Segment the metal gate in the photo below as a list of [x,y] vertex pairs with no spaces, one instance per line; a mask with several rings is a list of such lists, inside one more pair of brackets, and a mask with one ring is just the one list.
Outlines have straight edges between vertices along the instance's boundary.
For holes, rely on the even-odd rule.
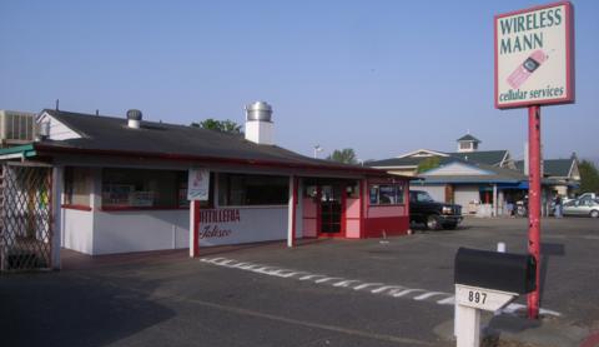
[[0,176],[0,271],[13,271],[52,268],[52,225],[51,221],[52,173],[52,167],[9,162],[2,164]]

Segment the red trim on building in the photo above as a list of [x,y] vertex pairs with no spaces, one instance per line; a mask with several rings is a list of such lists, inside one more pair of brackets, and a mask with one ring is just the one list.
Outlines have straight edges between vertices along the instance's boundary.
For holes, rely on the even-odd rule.
[[[148,158],[175,161],[201,161],[213,163],[266,167],[290,169],[301,169],[314,172],[342,172],[350,174],[356,174],[369,175],[375,177],[388,177],[390,176],[386,171],[372,168],[341,166],[325,166],[314,164],[290,163],[267,160],[231,158],[225,158],[205,156],[188,155],[165,153],[153,153],[133,151],[87,149],[67,147],[61,147],[38,143],[33,143],[34,149],[40,155],[51,153],[65,153],[82,154],[103,155],[123,157]],[[407,175],[404,179],[410,179]]]
[[369,218],[364,221],[366,228],[366,238],[377,238],[382,237],[382,233],[384,230],[387,236],[391,236],[406,235],[409,227],[409,216],[404,216],[400,217],[389,217],[373,218]]
[[187,207],[183,207],[161,206],[138,207],[129,206],[102,206],[99,210],[109,212],[128,211],[151,210],[153,211],[158,210],[189,210],[189,208]]
[[92,207],[84,205],[65,204],[61,205],[61,207],[65,209],[69,209],[82,211],[86,211],[88,212],[93,210]]
[[364,187],[365,183],[365,180],[360,180],[359,185],[359,189],[360,191],[359,195],[360,203],[359,202],[360,210],[360,227],[359,225],[360,230],[359,235],[360,233],[360,238],[365,238],[364,214],[365,208],[365,200],[366,200],[364,195],[365,193]]
[[296,232],[297,208],[297,205],[299,200],[298,197],[298,179],[297,177],[293,177],[292,204],[292,216],[291,224],[292,222],[291,229],[291,246],[293,247],[295,246]]
[[199,240],[200,218],[200,202],[196,200],[195,200],[191,203],[193,203],[193,207],[194,211],[193,216],[193,241],[192,239],[193,245],[193,252],[192,257],[199,257]]
[[344,237],[348,236],[347,235],[347,219],[346,221],[347,213],[347,185],[342,183],[341,188],[342,189],[341,196],[341,214],[340,219],[341,217],[340,226],[340,234]]

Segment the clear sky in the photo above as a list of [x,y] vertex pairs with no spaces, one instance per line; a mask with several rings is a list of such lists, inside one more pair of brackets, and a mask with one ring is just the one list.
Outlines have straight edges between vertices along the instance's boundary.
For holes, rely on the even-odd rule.
[[[324,148],[321,158],[335,149],[353,148],[360,159],[384,159],[421,148],[454,152],[457,139],[468,132],[482,140],[480,150],[509,149],[515,158],[522,157],[527,134],[527,110],[496,111],[493,104],[493,15],[547,3],[525,0],[477,1],[274,1],[113,1],[4,1],[0,2],[0,108],[36,112],[53,106],[58,97],[62,110],[124,116],[127,109],[136,108],[143,110],[145,119],[181,124],[212,118],[244,122],[243,106],[259,99],[274,106],[275,138],[278,145],[310,156],[316,143]],[[576,44],[576,105],[544,107],[541,113],[545,158],[567,158],[574,151],[584,158],[599,159],[599,0],[574,0]]]

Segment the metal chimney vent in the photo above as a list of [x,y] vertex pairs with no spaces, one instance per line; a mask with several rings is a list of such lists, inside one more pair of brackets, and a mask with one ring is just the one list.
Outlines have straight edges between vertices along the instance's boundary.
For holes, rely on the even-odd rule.
[[273,114],[272,107],[267,103],[262,101],[258,101],[246,106],[246,121],[255,121],[272,122],[272,112]]
[[142,112],[139,110],[135,109],[131,109],[127,111],[128,127],[137,129],[140,128],[140,122],[142,119]]

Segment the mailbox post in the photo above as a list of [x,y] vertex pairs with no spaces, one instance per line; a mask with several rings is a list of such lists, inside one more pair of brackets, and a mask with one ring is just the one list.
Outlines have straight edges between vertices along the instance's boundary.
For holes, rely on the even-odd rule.
[[456,327],[457,347],[478,347],[480,343],[480,318],[481,310],[495,311],[504,307],[515,299],[521,294],[525,294],[535,290],[536,286],[535,276],[536,272],[536,262],[534,256],[509,253],[502,253],[464,248],[460,248],[455,259],[454,275],[456,306]]

